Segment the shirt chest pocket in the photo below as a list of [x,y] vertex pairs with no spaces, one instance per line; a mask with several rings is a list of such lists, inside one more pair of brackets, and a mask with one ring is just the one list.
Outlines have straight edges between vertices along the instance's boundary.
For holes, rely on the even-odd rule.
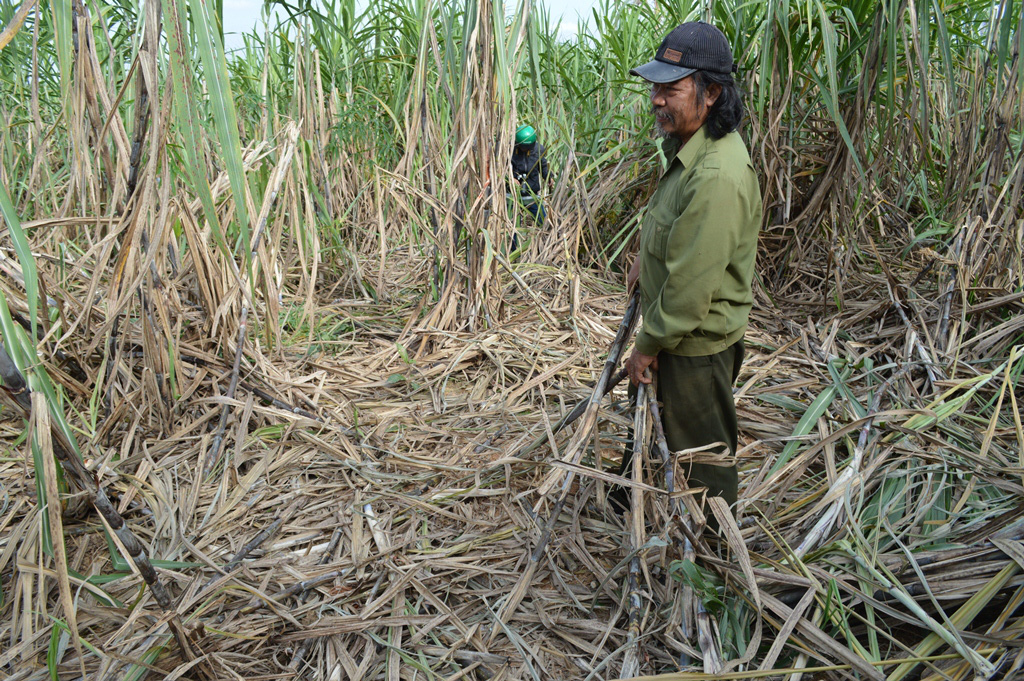
[[646,247],[649,254],[658,259],[663,261],[667,258],[668,242],[673,224],[678,215],[669,206],[661,205],[651,211],[648,227],[649,233],[646,243]]
[[648,217],[649,235],[645,244],[648,252],[651,256],[664,262],[668,255],[670,237],[674,224],[681,214],[684,207],[682,189],[685,185],[688,173],[679,163],[675,163],[662,178],[650,205]]

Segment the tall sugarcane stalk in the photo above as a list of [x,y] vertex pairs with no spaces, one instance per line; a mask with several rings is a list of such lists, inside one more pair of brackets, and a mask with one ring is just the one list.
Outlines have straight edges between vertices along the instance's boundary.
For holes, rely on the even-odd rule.
[[[666,491],[669,496],[670,519],[679,524],[686,524],[692,530],[691,518],[687,516],[685,507],[681,499],[675,497],[675,472],[662,421],[655,388],[646,392],[651,416],[653,440],[658,450],[664,468]],[[694,634],[693,602],[694,598],[692,585],[683,584],[683,592],[680,627],[684,640],[688,643],[692,642]],[[683,561],[695,561],[695,550],[688,534],[683,533]],[[690,664],[689,656],[684,653],[680,658],[680,667]],[[684,479],[682,486],[687,487]]]
[[[669,495],[670,513],[673,520],[682,530],[682,553],[684,561],[696,562],[696,551],[692,538],[695,528],[694,515],[682,500],[684,498],[692,503],[692,496],[675,497],[675,471],[666,437],[655,390],[649,390],[648,395],[654,441],[664,466],[666,479],[666,490]],[[723,667],[718,639],[712,616],[706,609],[702,601],[695,597],[692,585],[684,583],[680,626],[685,640],[691,643],[695,635],[702,654],[704,673],[718,673]],[[684,654],[680,658],[680,666],[686,666],[690,661],[688,656]],[[686,480],[681,480],[681,487],[686,488]]]
[[[632,678],[638,676],[640,671],[641,599],[639,583],[640,573],[641,548],[644,544],[643,490],[635,485],[631,490],[630,528],[628,551],[632,556],[628,570],[627,587],[628,598],[627,609],[627,644],[620,673],[620,678]],[[636,483],[641,482],[644,457],[649,439],[648,395],[653,392],[647,384],[640,383],[638,387],[633,429],[632,481]]]

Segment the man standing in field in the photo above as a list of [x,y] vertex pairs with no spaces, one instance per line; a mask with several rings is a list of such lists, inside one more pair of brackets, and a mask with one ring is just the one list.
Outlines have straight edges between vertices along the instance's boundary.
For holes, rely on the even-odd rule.
[[[667,162],[641,228],[640,251],[627,276],[628,288],[640,285],[643,324],[627,367],[632,384],[651,382],[643,373],[648,368],[658,373],[658,393],[668,446],[673,452],[724,441],[734,456],[737,448],[737,419],[732,389],[743,358],[743,339],[753,301],[751,287],[762,208],[757,178],[744,142],[737,131],[743,116],[743,104],[733,77],[735,69],[730,43],[718,28],[700,21],[679,25],[665,37],[653,60],[630,71],[650,83],[652,110]],[[689,488],[706,487],[708,495],[721,496],[731,505],[737,499],[737,467],[694,464],[686,471]]]

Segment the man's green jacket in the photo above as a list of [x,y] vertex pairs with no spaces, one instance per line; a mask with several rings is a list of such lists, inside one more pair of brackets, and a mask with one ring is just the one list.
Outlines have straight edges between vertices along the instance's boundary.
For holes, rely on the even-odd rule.
[[642,227],[640,248],[641,268],[639,281],[644,322],[634,346],[644,355],[656,355],[662,351],[683,356],[699,356],[719,353],[743,337],[752,303],[751,286],[762,208],[757,178],[744,143],[736,131],[716,140],[710,138],[702,126],[671,159],[649,204]]

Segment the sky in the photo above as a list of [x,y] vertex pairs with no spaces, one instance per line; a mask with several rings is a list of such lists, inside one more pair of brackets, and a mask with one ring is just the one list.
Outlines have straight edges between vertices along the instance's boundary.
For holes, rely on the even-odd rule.
[[[263,0],[224,0],[225,48],[229,50],[241,47],[242,43],[239,33],[251,31],[260,21]],[[561,16],[562,20],[561,24],[563,36],[570,37],[575,34],[578,16],[588,19],[597,0],[552,0],[546,4],[554,17]]]

